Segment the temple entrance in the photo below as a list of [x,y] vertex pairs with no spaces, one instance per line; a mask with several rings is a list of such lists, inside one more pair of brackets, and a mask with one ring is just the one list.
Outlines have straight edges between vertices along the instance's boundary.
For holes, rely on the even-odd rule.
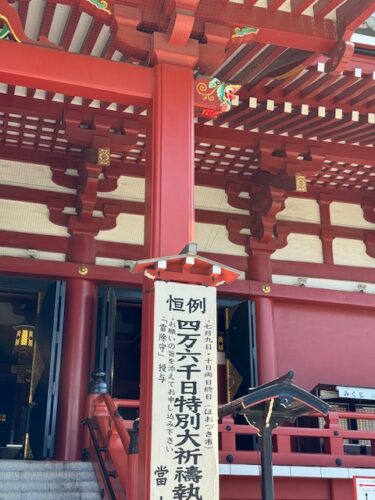
[[[141,290],[119,289],[103,287],[99,288],[95,360],[95,369],[102,371],[106,374],[106,381],[109,393],[115,398],[139,400],[140,394],[140,357],[141,335],[141,319],[142,313]],[[121,408],[120,413],[125,419],[133,419],[138,417],[138,410]]]
[[[140,400],[140,366],[141,340],[142,298],[140,290],[118,289],[103,287],[99,291],[95,368],[105,373],[109,393],[115,398],[123,399]],[[237,300],[224,299],[218,298],[217,326],[218,332],[218,397],[219,403],[225,403],[247,393],[247,388],[257,386],[257,364],[254,309],[250,301],[241,302]],[[120,408],[121,415],[127,419],[132,419],[138,416],[137,410]],[[250,446],[246,441],[245,446]]]
[[60,364],[64,299],[65,287],[63,283],[32,282],[28,283],[8,279],[0,281],[0,459],[40,459],[53,456],[53,448],[57,405],[59,368]]
[[142,310],[141,303],[122,302],[118,302],[116,309],[116,329],[114,345],[113,365],[112,394],[115,398],[140,400],[140,360],[141,338],[141,322]]

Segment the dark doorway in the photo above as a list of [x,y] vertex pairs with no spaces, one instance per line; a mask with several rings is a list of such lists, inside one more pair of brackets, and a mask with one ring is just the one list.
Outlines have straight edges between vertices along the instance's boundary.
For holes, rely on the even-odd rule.
[[0,293],[0,458],[22,458],[25,450],[27,425],[27,410],[29,403],[33,361],[35,324],[36,325],[38,302],[38,294]]
[[[254,304],[250,301],[245,301],[230,308],[226,309],[227,326],[226,331],[226,377],[227,403],[247,394],[249,388],[258,386],[258,372],[257,360],[255,320]],[[255,436],[247,435],[236,435],[236,448],[239,450],[254,450],[257,446],[257,441]],[[235,423],[243,425],[247,423],[244,417],[237,414],[234,418]]]
[[118,398],[139,400],[140,394],[140,359],[141,337],[141,323],[142,309],[140,303],[118,302],[116,309],[116,327],[114,347],[112,393],[113,397]]
[[0,458],[6,459],[27,458],[41,459],[53,456],[54,436],[57,407],[65,292],[65,285],[61,282],[48,282],[36,280],[20,280],[5,278],[0,280]]
[[[140,400],[140,369],[142,298],[140,290],[121,289],[102,287],[99,291],[95,368],[106,373],[106,380],[109,392],[115,398],[131,400]],[[248,388],[257,386],[257,362],[255,336],[255,324],[253,304],[249,301],[241,302],[237,300],[218,298],[217,331],[218,337],[218,389],[219,403],[224,403],[246,393]],[[130,420],[138,416],[137,410],[120,408],[120,412],[123,417]]]
[[[100,287],[98,299],[96,346],[95,355],[95,369],[105,373],[108,391],[114,398],[139,400],[140,394],[140,359],[141,325],[142,307],[140,290],[118,289],[107,287]],[[134,419],[138,417],[138,409],[119,408],[120,414],[126,419]]]

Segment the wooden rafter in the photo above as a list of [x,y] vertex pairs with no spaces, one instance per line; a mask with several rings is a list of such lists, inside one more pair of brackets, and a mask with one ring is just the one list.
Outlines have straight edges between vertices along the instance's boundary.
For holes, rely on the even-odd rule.
[[337,21],[339,26],[340,34],[345,40],[349,39],[356,28],[373,14],[375,9],[374,0],[353,0],[355,1],[346,2],[337,9]]
[[336,26],[333,21],[328,20],[324,23],[317,23],[314,19],[307,16],[296,16],[290,13],[278,10],[273,11],[258,7],[242,5],[231,3],[224,5],[219,9],[215,9],[212,0],[202,0],[197,11],[198,18],[205,22],[213,22],[220,23],[233,28],[237,26],[253,26],[259,29],[256,40],[258,42],[278,45],[284,47],[290,47],[314,52],[327,53],[332,50],[337,41]]

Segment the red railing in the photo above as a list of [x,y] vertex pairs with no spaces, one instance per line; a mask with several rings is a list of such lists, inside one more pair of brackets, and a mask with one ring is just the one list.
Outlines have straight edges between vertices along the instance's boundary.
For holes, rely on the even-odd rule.
[[[352,412],[330,412],[325,419],[325,428],[314,427],[280,427],[273,432],[274,436],[273,463],[281,465],[328,466],[361,467],[375,467],[375,430],[351,430],[343,428],[342,421],[366,420],[375,422],[375,414]],[[237,446],[238,436],[251,435],[256,435],[256,430],[248,425],[236,425],[232,417],[225,417],[219,425],[220,449],[219,455],[220,463],[259,464],[259,451],[240,451]],[[345,440],[352,440],[356,441],[364,440],[370,443],[366,448],[366,455],[350,454]],[[308,438],[314,438],[316,451],[309,452]],[[303,439],[305,443],[305,451],[299,451]],[[359,453],[361,447],[357,443],[356,448]]]
[[[124,420],[121,416],[117,408],[139,408],[139,401],[114,399],[109,394],[89,395],[88,408],[88,413],[90,422],[94,423],[97,441],[100,443],[100,452],[110,476],[111,485],[115,493],[116,500],[135,500],[136,496],[138,468],[138,453],[128,452],[131,445],[131,434],[133,427],[133,421]],[[89,451],[89,457],[96,465],[95,469],[101,486],[105,492],[105,498],[111,498],[110,492],[106,486],[104,475],[105,474],[100,466],[97,455],[93,449],[93,444],[91,439],[86,435],[86,444]]]
[[[317,427],[282,426],[274,430],[273,463],[277,465],[332,466],[375,468],[375,430],[355,430],[346,429],[344,423],[362,420],[374,422],[375,429],[375,414],[354,412],[330,412],[324,419],[316,417]],[[132,500],[136,498],[138,462],[138,454],[128,454],[131,437],[130,433],[133,428],[133,421],[122,419],[118,410],[122,408],[139,409],[139,400],[112,399],[107,393],[97,396],[90,396],[88,413],[97,424],[98,433],[102,442],[107,468],[113,468],[117,473],[118,478],[112,478],[114,489],[116,488],[116,499],[123,499]],[[235,424],[233,417],[224,417],[219,425],[219,455],[220,463],[249,464],[258,464],[260,459],[258,450],[251,451],[240,449],[237,445],[240,440],[238,436],[247,436],[256,435],[257,431],[249,425]],[[360,451],[366,450],[366,454],[350,454],[348,443],[359,452],[360,448],[359,441],[365,441],[367,446]],[[318,427],[318,421],[324,422],[324,427]],[[314,451],[309,450],[314,439]],[[301,451],[301,444],[304,444],[304,451]]]

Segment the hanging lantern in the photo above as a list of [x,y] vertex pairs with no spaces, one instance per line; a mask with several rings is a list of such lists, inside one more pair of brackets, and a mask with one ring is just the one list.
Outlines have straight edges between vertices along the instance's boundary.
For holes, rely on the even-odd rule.
[[32,350],[34,341],[34,335],[35,327],[31,325],[18,325],[14,327],[16,331],[16,335],[15,339],[14,350],[18,352],[27,352]]

